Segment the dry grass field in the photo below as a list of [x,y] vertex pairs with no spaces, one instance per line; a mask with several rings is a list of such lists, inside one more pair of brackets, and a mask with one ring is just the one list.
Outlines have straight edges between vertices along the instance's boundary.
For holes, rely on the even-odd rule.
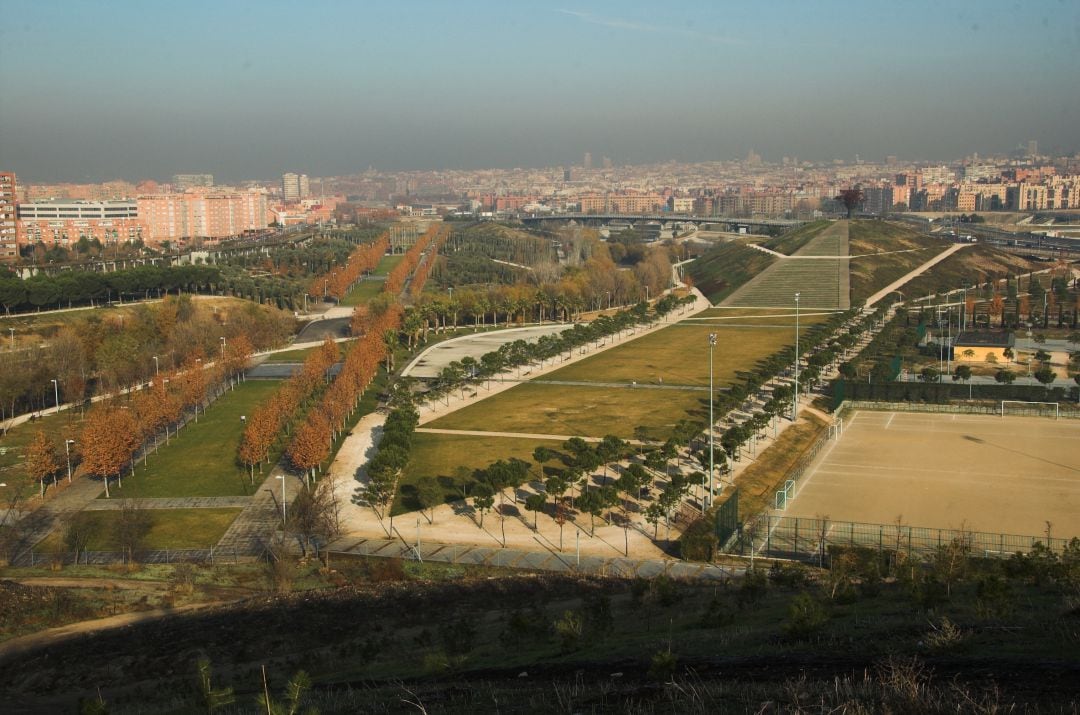
[[900,519],[904,525],[949,528],[1022,535],[1045,535],[1048,521],[1053,538],[1080,537],[1080,420],[1034,417],[858,411],[846,417],[843,437],[823,450],[816,464],[804,477],[783,515],[806,517],[828,516],[833,520],[891,524]]

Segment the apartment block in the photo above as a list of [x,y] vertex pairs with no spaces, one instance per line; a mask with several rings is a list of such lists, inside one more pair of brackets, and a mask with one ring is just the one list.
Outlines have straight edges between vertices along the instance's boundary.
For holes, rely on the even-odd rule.
[[104,244],[119,242],[134,242],[143,239],[143,226],[139,219],[136,200],[85,201],[55,199],[20,203],[17,208],[19,241],[23,244],[45,243],[68,247],[82,239],[97,240]]
[[225,192],[192,190],[184,193],[146,195],[138,197],[138,214],[145,227],[146,241],[156,243],[167,240],[172,241],[193,238],[219,239],[239,236],[247,232],[266,228],[269,224],[269,211],[266,193],[258,188],[245,191],[233,191]]
[[286,202],[297,202],[310,196],[310,184],[309,177],[305,174],[286,173],[282,175],[282,191],[283,197]]
[[0,261],[13,261],[18,259],[18,235],[16,209],[17,197],[17,182],[15,174],[10,172],[0,172]]

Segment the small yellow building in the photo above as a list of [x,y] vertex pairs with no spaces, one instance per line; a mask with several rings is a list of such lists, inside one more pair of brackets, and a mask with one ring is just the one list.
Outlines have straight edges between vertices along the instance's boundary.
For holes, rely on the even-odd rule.
[[961,333],[953,342],[953,360],[960,362],[974,362],[1005,363],[1009,360],[1004,355],[1005,349],[1013,349],[1015,341],[1013,333],[997,332],[978,332],[972,331]]

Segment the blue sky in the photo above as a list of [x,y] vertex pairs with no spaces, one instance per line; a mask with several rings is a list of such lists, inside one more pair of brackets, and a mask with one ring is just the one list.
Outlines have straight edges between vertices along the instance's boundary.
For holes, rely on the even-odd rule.
[[1007,2],[652,2],[306,2],[3,0],[6,21],[0,29],[0,166],[37,181],[166,178],[174,172],[209,171],[227,180],[271,176],[290,169],[317,175],[348,173],[372,166],[388,169],[579,164],[584,150],[622,162],[735,158],[752,148],[772,159],[788,154],[810,159],[878,157],[940,158],[1007,150],[1034,137],[1044,149],[1080,150],[1080,3],[1070,0]]

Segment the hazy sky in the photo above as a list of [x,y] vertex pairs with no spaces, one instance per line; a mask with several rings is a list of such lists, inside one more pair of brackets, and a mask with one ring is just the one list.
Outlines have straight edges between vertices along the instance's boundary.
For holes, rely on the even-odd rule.
[[1080,151],[1080,3],[1075,0],[845,1],[552,2],[439,0],[379,2],[186,0],[3,0],[0,27],[0,168],[34,181],[166,178],[177,172],[211,172],[221,180],[274,176],[290,169],[322,176],[357,172],[370,165],[383,169],[509,167],[581,164],[583,151],[625,162],[730,159],[754,149],[770,160],[791,154],[810,160],[861,157],[945,158],[1007,150],[1035,138],[1043,150]]

